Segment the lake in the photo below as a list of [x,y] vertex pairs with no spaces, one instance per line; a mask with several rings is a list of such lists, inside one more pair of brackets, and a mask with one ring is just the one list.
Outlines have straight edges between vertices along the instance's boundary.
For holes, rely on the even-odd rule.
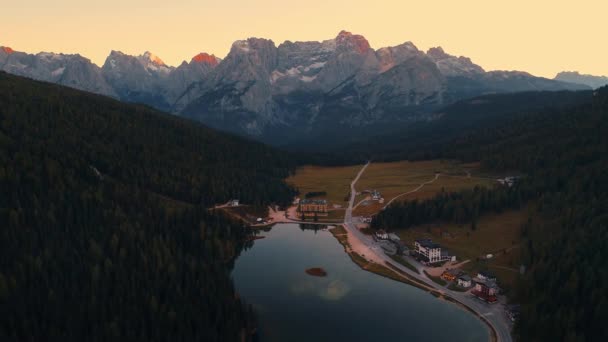
[[[489,337],[487,327],[471,314],[453,304],[440,300],[421,290],[365,271],[352,262],[336,239],[327,231],[302,230],[298,224],[277,224],[268,232],[261,232],[266,238],[255,241],[253,248],[243,252],[236,262],[233,277],[237,290],[244,299],[254,307],[260,322],[260,342],[337,341],[488,341]],[[315,277],[307,274],[305,270],[314,267],[322,267],[329,274],[325,277]]]

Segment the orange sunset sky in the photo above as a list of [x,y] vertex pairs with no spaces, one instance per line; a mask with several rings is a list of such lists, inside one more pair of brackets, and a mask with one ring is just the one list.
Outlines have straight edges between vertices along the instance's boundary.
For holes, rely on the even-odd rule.
[[297,2],[273,0],[254,1],[242,0],[209,1],[205,0],[116,0],[94,1],[72,0],[27,0],[3,3],[0,24],[0,45],[9,46],[16,50],[34,53],[41,51],[79,53],[101,66],[112,48],[135,56],[148,50],[159,56],[169,65],[176,65],[202,51],[225,57],[233,41],[250,37],[271,38],[277,45],[285,41],[323,40],[335,37],[341,29],[364,35],[375,49],[411,41],[422,50],[441,45],[448,53],[467,56],[487,70],[524,70],[540,76],[551,77],[561,70],[572,70],[599,75],[608,75],[608,45],[605,38],[608,7],[607,0],[508,0],[468,0],[426,1],[390,0],[360,1],[306,0]]

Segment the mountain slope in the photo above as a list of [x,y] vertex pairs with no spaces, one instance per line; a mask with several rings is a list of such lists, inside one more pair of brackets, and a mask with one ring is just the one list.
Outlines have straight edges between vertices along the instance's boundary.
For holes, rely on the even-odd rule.
[[[395,126],[390,130],[370,132],[365,133],[365,137],[359,141],[345,141],[331,149],[324,149],[335,163],[348,163],[365,161],[369,159],[391,161],[409,159],[441,158],[446,145],[464,135],[474,132],[503,125],[507,125],[513,120],[535,112],[552,110],[558,108],[572,107],[590,102],[594,93],[590,91],[560,91],[556,92],[525,92],[510,94],[492,94],[459,101],[455,103],[433,111],[431,115],[433,119],[403,126]],[[326,156],[317,155],[318,161],[326,164]],[[332,158],[331,154],[338,152],[341,158]],[[315,153],[315,148],[307,151]]]
[[555,80],[579,84],[586,85],[594,89],[602,87],[608,85],[608,77],[604,76],[598,76],[583,74],[576,72],[560,72],[555,76]]
[[246,245],[250,231],[238,223],[208,211],[206,207],[233,198],[261,206],[274,202],[290,202],[294,192],[282,181],[291,171],[291,162],[280,153],[260,144],[216,132],[200,125],[141,106],[133,105],[63,87],[29,80],[0,72],[0,309],[3,319],[0,325],[0,340],[5,341],[41,340],[88,341],[126,340],[141,341],[238,341],[247,340],[254,323],[250,310],[239,300],[228,275],[234,259]]

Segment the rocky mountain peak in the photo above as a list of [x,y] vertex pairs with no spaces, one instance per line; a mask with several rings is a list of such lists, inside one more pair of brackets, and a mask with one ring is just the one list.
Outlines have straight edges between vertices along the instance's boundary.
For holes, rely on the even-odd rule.
[[153,64],[159,67],[166,67],[167,65],[157,56],[148,51],[147,51],[142,55],[138,58],[144,62],[145,62]]
[[445,52],[442,47],[432,47],[427,51],[427,55],[436,61],[446,59],[450,57],[452,57],[446,53]]
[[260,38],[249,38],[246,40],[238,40],[234,42],[231,49],[231,53],[249,53],[258,50],[262,50],[271,48],[272,49],[276,47],[273,41],[268,39]]
[[220,59],[214,55],[212,55],[203,52],[198,54],[192,58],[191,62],[206,64],[210,66],[214,67],[218,65],[220,61]]
[[336,41],[336,45],[340,50],[354,51],[360,54],[364,54],[368,52],[371,48],[369,43],[366,38],[361,35],[357,35],[347,31],[343,30],[338,35],[335,40]]
[[4,46],[0,47],[0,48],[4,53],[8,55],[14,53],[14,50],[12,48]]
[[384,72],[401,63],[415,56],[419,56],[425,54],[417,48],[412,42],[406,42],[400,45],[392,47],[384,47],[377,50],[376,53],[380,66],[380,72]]
[[448,54],[440,47],[429,48],[426,55],[433,60],[437,65],[442,74],[449,76],[459,76],[484,73],[486,71],[481,67],[473,63],[470,58],[462,56],[458,57]]

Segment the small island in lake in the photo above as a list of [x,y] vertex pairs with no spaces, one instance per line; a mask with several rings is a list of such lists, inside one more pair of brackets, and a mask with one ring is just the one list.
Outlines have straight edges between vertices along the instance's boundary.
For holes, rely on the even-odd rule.
[[312,268],[306,269],[306,273],[312,276],[323,277],[327,276],[327,272],[322,268],[316,267],[314,268]]

